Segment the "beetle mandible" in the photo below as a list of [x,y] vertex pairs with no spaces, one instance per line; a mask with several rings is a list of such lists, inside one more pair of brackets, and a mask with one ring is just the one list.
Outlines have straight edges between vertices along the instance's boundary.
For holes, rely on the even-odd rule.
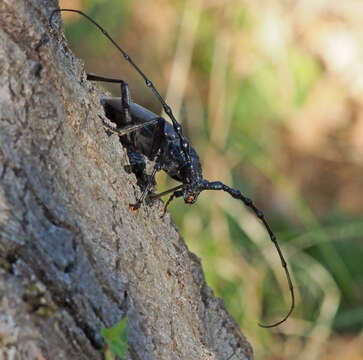
[[209,181],[203,178],[201,165],[198,154],[183,134],[181,126],[175,118],[172,110],[149,79],[129,56],[98,23],[82,11],[73,9],[54,9],[50,15],[49,23],[52,27],[52,20],[55,13],[65,11],[78,13],[90,21],[103,33],[120,52],[124,58],[140,75],[162,105],[172,124],[141,106],[131,101],[130,94],[127,83],[120,79],[109,78],[92,74],[87,74],[87,80],[117,83],[121,86],[121,98],[104,97],[101,101],[104,107],[106,117],[115,124],[115,129],[103,121],[104,127],[110,132],[116,133],[120,138],[121,143],[128,149],[131,165],[137,165],[139,156],[145,156],[150,160],[155,162],[153,170],[140,197],[134,204],[130,204],[130,209],[136,212],[149,194],[151,187],[155,181],[155,176],[158,171],[163,170],[171,177],[182,184],[161,193],[150,195],[151,200],[165,195],[171,194],[164,207],[163,213],[164,215],[169,204],[174,198],[183,197],[185,203],[193,205],[201,192],[207,190],[225,191],[234,198],[243,202],[261,220],[278,252],[288,283],[291,296],[291,303],[288,313],[280,320],[270,325],[258,324],[262,327],[268,328],[277,326],[286,321],[293,311],[295,304],[294,290],[287,264],[274,234],[266,220],[263,212],[256,207],[251,199],[245,196],[238,190],[230,187],[219,181]]

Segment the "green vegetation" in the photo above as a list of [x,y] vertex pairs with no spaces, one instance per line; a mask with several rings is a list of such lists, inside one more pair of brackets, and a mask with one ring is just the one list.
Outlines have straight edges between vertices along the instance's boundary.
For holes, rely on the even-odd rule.
[[128,347],[128,334],[129,330],[126,316],[121,322],[117,323],[114,327],[110,328],[102,328],[101,334],[104,339],[106,346],[105,352],[106,360],[114,360],[116,356],[121,360],[125,358]]

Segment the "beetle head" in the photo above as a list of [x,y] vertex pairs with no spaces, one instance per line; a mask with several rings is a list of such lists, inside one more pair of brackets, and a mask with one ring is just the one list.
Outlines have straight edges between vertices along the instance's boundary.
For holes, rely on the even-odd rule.
[[184,202],[187,204],[194,204],[198,198],[199,195],[202,191],[207,189],[206,185],[208,184],[208,181],[204,179],[197,179],[199,180],[188,184],[184,184],[183,187],[183,194]]
[[183,188],[183,194],[184,202],[187,204],[194,204],[199,196],[200,190],[196,184],[185,184]]

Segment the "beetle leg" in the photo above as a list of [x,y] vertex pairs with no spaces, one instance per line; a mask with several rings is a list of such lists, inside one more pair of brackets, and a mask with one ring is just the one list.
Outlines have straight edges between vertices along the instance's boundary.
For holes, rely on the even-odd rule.
[[153,169],[153,171],[150,177],[149,176],[149,180],[147,183],[145,188],[142,193],[142,194],[138,200],[133,204],[129,204],[129,207],[131,211],[135,211],[139,209],[144,200],[146,196],[149,192],[151,187],[154,183],[154,180],[156,172],[161,170],[160,164],[158,159]]
[[183,188],[183,184],[181,184],[173,188],[167,190],[161,193],[157,194],[153,194],[149,197],[153,200],[157,199],[163,196],[180,189]]
[[165,215],[168,207],[171,202],[174,198],[179,197],[183,195],[183,191],[175,191],[169,198],[165,204],[163,210],[162,215],[159,217],[163,218]]
[[131,124],[132,122],[131,116],[130,113],[130,106],[131,100],[130,93],[128,85],[124,80],[113,78],[109,78],[87,73],[87,80],[92,81],[96,81],[112,83],[118,83],[120,84],[121,96],[120,101],[121,99],[121,108],[122,110],[121,115],[122,117],[121,122],[124,124]]
[[119,136],[123,136],[133,132],[139,130],[144,127],[150,125],[154,125],[158,123],[160,118],[158,117],[155,118],[145,122],[131,125],[127,125],[123,127],[119,128],[115,128],[106,123],[106,121],[100,116],[99,116],[103,123],[103,126],[109,131],[118,135]]

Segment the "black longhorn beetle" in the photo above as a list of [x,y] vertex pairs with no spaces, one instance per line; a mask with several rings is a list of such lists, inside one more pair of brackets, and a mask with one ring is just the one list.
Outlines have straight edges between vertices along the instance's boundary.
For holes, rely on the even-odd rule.
[[286,275],[291,296],[291,306],[284,318],[277,322],[269,325],[259,324],[261,327],[270,328],[281,324],[289,317],[293,310],[295,303],[294,290],[287,265],[275,236],[266,220],[264,215],[249,198],[244,196],[239,190],[231,188],[219,181],[209,181],[203,178],[201,164],[197,153],[183,134],[181,126],[175,118],[172,111],[152,83],[130,57],[111,37],[102,27],[86,14],[81,11],[73,9],[54,9],[50,15],[49,23],[52,28],[52,20],[55,13],[65,11],[78,13],[86,18],[91,22],[106,36],[144,80],[146,84],[152,91],[162,105],[165,112],[171,120],[172,125],[163,118],[135,103],[131,102],[130,95],[127,83],[120,79],[108,78],[87,73],[87,80],[121,84],[121,98],[112,98],[106,97],[101,100],[105,110],[105,114],[117,127],[113,128],[103,121],[104,127],[109,131],[117,134],[120,138],[121,143],[128,149],[131,165],[137,164],[139,157],[145,156],[155,163],[151,176],[147,177],[147,182],[141,196],[134,204],[130,204],[130,209],[134,211],[140,208],[155,181],[155,173],[163,169],[171,177],[182,184],[158,194],[153,194],[149,196],[152,200],[168,194],[173,193],[165,204],[163,213],[164,215],[169,204],[174,198],[183,197],[186,204],[193,204],[201,192],[207,190],[223,190],[252,210],[257,217],[261,220],[267,231],[271,240],[276,248]]

